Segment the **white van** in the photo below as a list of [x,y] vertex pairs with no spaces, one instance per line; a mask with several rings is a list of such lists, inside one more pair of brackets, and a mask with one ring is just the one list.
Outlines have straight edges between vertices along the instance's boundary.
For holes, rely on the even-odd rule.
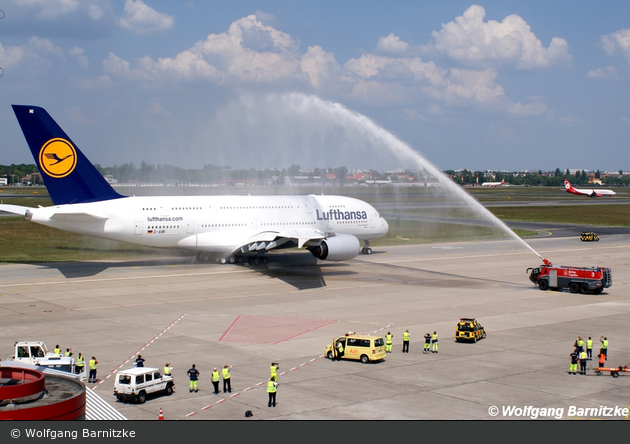
[[118,371],[115,380],[114,394],[118,401],[124,402],[130,400],[137,402],[141,404],[145,402],[148,395],[156,393],[162,393],[170,397],[174,390],[174,380],[172,376],[168,375],[163,375],[159,368],[141,367]]

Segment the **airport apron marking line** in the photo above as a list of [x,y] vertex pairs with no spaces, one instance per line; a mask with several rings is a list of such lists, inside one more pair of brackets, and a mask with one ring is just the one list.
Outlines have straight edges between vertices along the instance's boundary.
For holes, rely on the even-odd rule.
[[118,370],[128,363],[138,354],[160,337],[178,322],[186,316],[186,314],[184,314],[181,316],[164,329],[150,341],[142,347],[135,353],[132,355],[121,364],[114,369],[104,378],[98,381],[95,386],[91,387],[94,391],[97,387],[111,377],[114,374],[118,372]]
[[[391,323],[381,329],[367,335],[369,335],[390,328],[395,325],[395,323]],[[297,370],[301,367],[308,365],[308,363],[303,363],[296,367],[289,369],[289,372]],[[309,362],[313,362],[321,358],[326,358],[326,356],[322,354],[315,358],[310,359]],[[267,384],[267,381],[261,381],[256,384],[256,388]],[[242,390],[242,393],[249,392],[255,389],[252,387],[248,387]],[[228,400],[228,398],[223,398],[215,402],[217,404],[221,404]],[[185,415],[185,417],[190,417],[195,415],[199,412],[192,412]],[[233,398],[239,395],[241,392],[236,392],[238,393],[231,394],[229,398]],[[212,406],[208,405],[200,409],[203,411],[211,408]],[[280,376],[285,376],[288,372],[286,371],[278,374]]]

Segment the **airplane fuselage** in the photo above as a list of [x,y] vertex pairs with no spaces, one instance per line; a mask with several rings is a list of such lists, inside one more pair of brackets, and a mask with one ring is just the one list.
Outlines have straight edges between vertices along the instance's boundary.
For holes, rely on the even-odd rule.
[[372,206],[358,199],[340,196],[298,195],[270,196],[193,196],[127,197],[97,202],[34,208],[29,211],[28,218],[33,222],[70,232],[152,247],[185,249],[231,253],[235,247],[247,242],[251,236],[261,232],[280,233],[293,232],[298,239],[301,231],[314,230],[323,233],[350,234],[361,240],[370,240],[384,235],[388,229],[387,223]]

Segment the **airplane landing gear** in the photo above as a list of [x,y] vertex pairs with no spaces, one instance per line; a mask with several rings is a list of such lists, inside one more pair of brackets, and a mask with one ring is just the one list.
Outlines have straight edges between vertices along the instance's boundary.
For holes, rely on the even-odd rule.
[[361,250],[361,253],[369,255],[372,254],[372,250],[369,245],[370,243],[370,241],[366,241],[368,240],[364,241],[364,246]]

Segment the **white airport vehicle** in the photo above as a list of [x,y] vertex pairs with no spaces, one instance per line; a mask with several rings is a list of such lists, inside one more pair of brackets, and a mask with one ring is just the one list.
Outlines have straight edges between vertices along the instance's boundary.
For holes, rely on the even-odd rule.
[[116,374],[114,390],[114,395],[118,401],[125,402],[130,400],[141,404],[147,401],[147,396],[154,394],[162,393],[167,396],[173,395],[174,389],[174,380],[172,376],[168,375],[163,375],[160,369],[148,367],[136,367],[120,371]]
[[45,343],[41,341],[17,341],[14,346],[14,354],[7,359],[9,361],[14,361],[36,366],[49,368],[70,373],[74,375],[79,375],[79,379],[83,380],[87,377],[85,364],[82,368],[76,366],[76,362],[74,356],[66,356],[49,351]]

